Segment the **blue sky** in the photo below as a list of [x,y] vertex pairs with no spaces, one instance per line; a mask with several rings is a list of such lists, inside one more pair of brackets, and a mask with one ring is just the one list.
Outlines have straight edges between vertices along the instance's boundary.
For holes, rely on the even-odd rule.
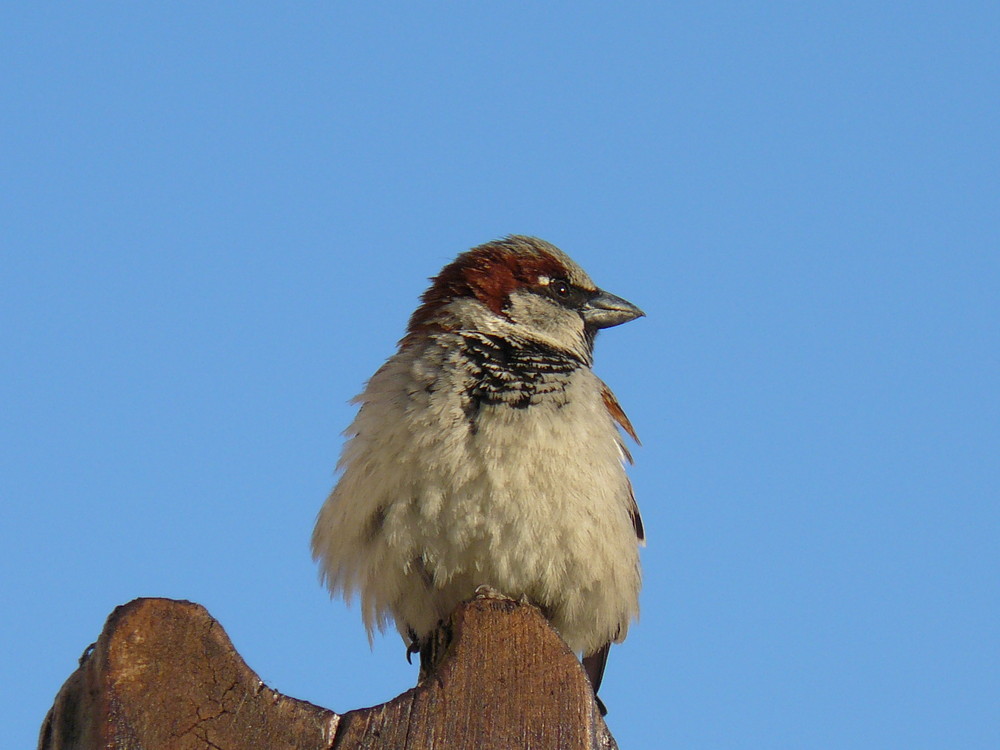
[[48,705],[113,607],[140,595],[195,599],[219,619],[247,661],[274,689],[341,711],[391,699],[416,680],[394,633],[368,647],[358,610],[327,599],[307,550],[313,519],[330,487],[351,398],[393,348],[428,277],[461,250],[507,233],[536,234],[564,248],[603,286],[643,306],[649,317],[600,336],[595,369],[616,391],[643,440],[632,475],[648,532],[641,620],[612,655],[603,692],[611,728],[623,748],[994,748],[1000,746],[1000,511],[997,504],[1000,448],[1000,10],[994,2],[590,3],[5,4],[0,11],[0,250],[0,368],[3,582],[1,723],[14,748],[31,746]]

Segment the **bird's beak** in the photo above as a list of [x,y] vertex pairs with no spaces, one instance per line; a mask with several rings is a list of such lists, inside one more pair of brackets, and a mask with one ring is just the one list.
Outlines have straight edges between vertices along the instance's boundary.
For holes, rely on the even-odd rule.
[[646,315],[643,311],[631,303],[619,297],[599,289],[596,294],[592,297],[582,306],[581,311],[585,324],[588,328],[597,329],[616,326]]

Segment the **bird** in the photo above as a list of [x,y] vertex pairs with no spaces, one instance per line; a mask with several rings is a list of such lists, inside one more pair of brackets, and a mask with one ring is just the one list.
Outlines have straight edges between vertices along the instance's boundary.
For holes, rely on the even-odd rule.
[[592,370],[596,333],[645,315],[637,306],[596,286],[584,270],[559,248],[536,237],[511,235],[462,252],[430,281],[393,355],[372,376],[354,402],[360,405],[336,468],[341,476],[318,514],[310,547],[331,596],[358,597],[368,636],[394,622],[410,653],[420,652],[423,675],[428,645],[454,609],[483,586],[537,606],[571,649],[579,655],[597,697],[611,644],[623,641],[638,612],[641,577],[639,547],[645,544],[644,528],[625,465],[633,460],[622,433],[639,443],[634,428],[611,390]]

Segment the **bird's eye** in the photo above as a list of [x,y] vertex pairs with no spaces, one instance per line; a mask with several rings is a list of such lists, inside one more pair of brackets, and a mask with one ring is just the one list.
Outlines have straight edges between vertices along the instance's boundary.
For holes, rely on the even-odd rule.
[[550,283],[550,288],[557,297],[566,298],[570,295],[571,289],[569,283],[564,280],[556,280]]

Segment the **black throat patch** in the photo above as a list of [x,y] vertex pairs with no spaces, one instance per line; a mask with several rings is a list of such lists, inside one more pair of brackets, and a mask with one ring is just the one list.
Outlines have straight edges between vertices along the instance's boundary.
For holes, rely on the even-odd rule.
[[469,363],[469,384],[465,393],[466,399],[465,410],[472,424],[483,405],[503,405],[520,410],[552,398],[565,404],[565,393],[571,374],[585,365],[572,355],[538,343],[479,333],[462,333],[462,343],[465,361]]

